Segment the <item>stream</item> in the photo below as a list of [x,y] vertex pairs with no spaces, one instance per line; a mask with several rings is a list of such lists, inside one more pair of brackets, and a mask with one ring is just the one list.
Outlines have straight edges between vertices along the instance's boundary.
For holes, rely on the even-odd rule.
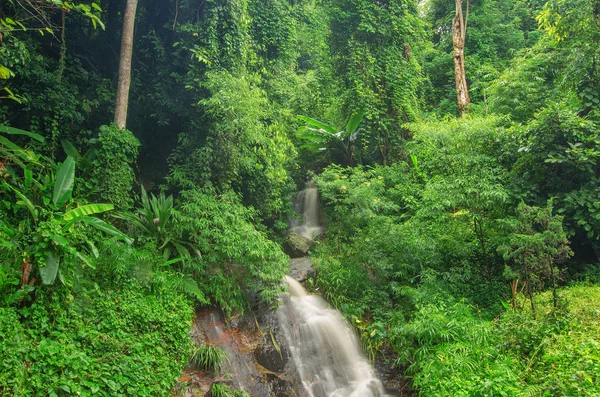
[[[199,311],[190,335],[197,345],[206,343],[222,347],[228,358],[218,374],[186,368],[180,379],[176,391],[177,395],[189,397],[209,396],[212,383],[225,383],[254,397],[383,397],[407,395],[402,392],[404,386],[397,380],[396,373],[381,359],[378,372],[386,379],[381,380],[362,352],[358,338],[355,332],[339,313],[320,297],[307,292],[300,283],[314,272],[310,258],[294,258],[290,264],[290,276],[285,277],[286,292],[280,298],[280,305],[276,310],[259,303],[249,315],[225,319],[220,311],[214,308],[205,308]],[[306,188],[297,195],[294,205],[301,217],[290,220],[290,233],[296,233],[311,241],[324,231],[319,221],[318,193],[314,183],[308,182]]]
[[310,397],[380,397],[385,395],[382,382],[376,377],[372,368],[362,353],[357,336],[339,313],[318,296],[308,294],[300,283],[286,276],[287,294],[282,297],[282,303],[277,311],[278,320],[282,328],[296,368],[302,381],[303,388]]

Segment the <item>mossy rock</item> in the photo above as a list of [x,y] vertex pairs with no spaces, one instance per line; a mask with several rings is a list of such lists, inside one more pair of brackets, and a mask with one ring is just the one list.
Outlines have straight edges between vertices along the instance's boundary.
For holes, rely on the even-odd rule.
[[285,243],[286,253],[292,257],[296,258],[304,256],[309,250],[313,244],[312,240],[297,233],[291,232],[287,237]]

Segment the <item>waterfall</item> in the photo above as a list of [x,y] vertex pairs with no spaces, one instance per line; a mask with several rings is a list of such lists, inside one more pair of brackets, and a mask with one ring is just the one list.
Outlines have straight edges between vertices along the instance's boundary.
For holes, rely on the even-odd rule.
[[305,390],[310,397],[380,397],[385,396],[382,382],[376,378],[373,370],[361,352],[357,337],[339,313],[318,296],[308,294],[300,284],[290,277],[286,277],[287,291],[277,312],[279,322],[284,332],[293,359],[302,381]]
[[297,233],[307,238],[312,239],[321,234],[323,230],[319,223],[319,217],[318,194],[316,186],[313,181],[308,181],[306,187],[306,188],[298,193],[294,205],[295,211],[303,217],[300,220],[294,219],[290,221],[290,232]]

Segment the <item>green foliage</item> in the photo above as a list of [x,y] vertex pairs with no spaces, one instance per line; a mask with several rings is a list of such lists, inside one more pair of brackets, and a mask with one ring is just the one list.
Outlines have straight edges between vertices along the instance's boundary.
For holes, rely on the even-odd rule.
[[173,210],[173,195],[166,197],[162,191],[158,198],[153,194],[149,197],[144,187],[142,185],[141,196],[141,201],[142,207],[137,209],[135,213],[124,213],[116,216],[126,221],[132,226],[154,240],[157,247],[163,251],[163,258],[166,260],[171,259],[172,254],[178,254],[181,260],[190,259],[192,255],[190,251],[195,254],[200,255],[191,243],[177,238],[173,235],[173,226],[171,221],[171,217]]
[[506,261],[512,264],[512,269],[520,280],[524,281],[528,296],[534,311],[533,294],[544,286],[544,281],[550,281],[553,290],[555,308],[558,303],[556,293],[557,283],[560,278],[561,269],[557,267],[565,263],[573,253],[569,246],[569,242],[563,229],[561,216],[552,216],[552,205],[550,201],[545,209],[528,206],[521,203],[517,209],[517,217],[514,226],[514,233],[510,236],[506,245],[502,245],[498,249],[503,255]]
[[[594,357],[599,348],[594,341],[596,331],[589,332],[598,321],[591,316],[589,302],[597,300],[598,288],[579,286],[565,289],[560,292],[569,303],[569,309],[552,310],[548,293],[536,299],[538,305],[543,308],[537,315],[526,311],[511,311],[503,314],[494,322],[489,322],[477,317],[472,308],[464,303],[452,301],[439,288],[440,280],[432,282],[439,285],[419,295],[416,312],[410,321],[396,323],[390,332],[391,338],[400,353],[397,364],[407,366],[408,371],[414,375],[413,380],[421,395],[432,396],[456,395],[460,396],[481,395],[524,396],[560,393],[564,395],[594,395],[599,385],[593,373],[599,362]],[[546,376],[550,372],[557,376]]]
[[194,349],[191,354],[189,362],[197,369],[205,370],[209,371],[210,370],[214,371],[215,375],[219,372],[224,363],[227,358],[226,352],[220,347],[208,344],[203,344],[203,345]]
[[[301,148],[307,148],[314,151],[327,149],[334,150],[341,150],[345,166],[353,166],[356,160],[355,147],[355,143],[359,132],[358,127],[363,119],[364,114],[360,112],[352,115],[348,121],[344,130],[339,131],[332,126],[306,116],[298,116],[299,120],[306,124],[300,128],[300,138],[306,142]],[[358,156],[358,161],[360,164],[360,156]]]
[[213,383],[211,387],[211,395],[215,397],[250,397],[250,395],[246,392],[235,389],[231,387],[224,383]]
[[413,317],[409,323],[396,325],[391,332],[391,337],[397,351],[401,352],[397,365],[407,365],[409,373],[414,374],[413,384],[419,391],[420,396],[462,396],[485,395],[514,396],[522,394],[523,385],[519,378],[519,371],[521,364],[516,358],[502,353],[497,347],[498,341],[492,324],[475,316],[468,305],[458,302],[437,301],[429,296],[418,305]]
[[110,126],[101,126],[98,141],[99,148],[95,157],[92,163],[94,167],[92,179],[96,194],[101,200],[110,202],[120,209],[128,209],[132,207],[133,201],[131,195],[131,191],[134,180],[134,174],[132,165],[136,160],[140,143],[129,130],[121,130],[112,125]]
[[187,334],[191,325],[192,311],[188,302],[157,275],[144,285],[131,279],[118,287],[86,281],[74,291],[63,287],[35,302],[29,307],[19,309],[19,317],[12,308],[0,308],[0,332],[3,336],[0,348],[2,355],[0,377],[0,396],[61,395],[67,394],[109,396],[167,395],[186,362],[191,346]]
[[[472,112],[477,113],[487,113],[488,106],[489,86],[497,84],[495,80],[501,75],[514,76],[513,70],[520,67],[518,62],[513,63],[515,55],[535,45],[540,35],[535,17],[544,5],[540,0],[520,1],[487,0],[483,1],[471,0],[469,6],[466,37],[464,50],[466,75],[469,85],[469,94],[472,101]],[[454,2],[434,0],[426,3],[423,10],[429,32],[431,43],[422,50],[422,67],[427,80],[423,94],[427,110],[440,115],[451,114],[456,116],[457,108],[454,75],[452,32],[451,25],[455,12]],[[523,103],[518,100],[527,94],[527,99],[537,100],[534,94],[529,93],[531,86],[537,85],[538,81],[522,79],[516,81],[504,79],[506,85],[501,87],[507,95],[502,96],[501,101],[506,101],[507,109],[514,100],[514,110],[524,107],[529,107],[532,103]],[[466,12],[466,2],[463,2],[463,11]]]
[[257,215],[256,211],[242,205],[238,196],[231,192],[218,195],[212,190],[187,190],[181,192],[177,210],[172,211],[175,235],[192,243],[201,252],[201,257],[185,265],[194,275],[205,295],[209,296],[228,314],[234,309],[242,310],[248,305],[243,290],[260,293],[261,298],[274,303],[282,291],[281,282],[286,271],[288,258],[275,243],[267,239],[264,233],[256,229],[253,221]]
[[[324,206],[328,234],[315,246],[316,286],[352,321],[371,357],[391,350],[422,395],[598,395],[597,315],[583,296],[595,304],[597,291],[585,286],[563,291],[571,306],[555,295],[553,309],[544,293],[528,296],[539,308],[535,315],[520,307],[524,297],[513,287],[513,311],[508,311],[508,279],[542,290],[559,282],[558,263],[570,256],[566,235],[578,256],[565,265],[575,277],[583,264],[596,269],[600,223],[598,151],[600,27],[596,0],[471,0],[465,52],[473,113],[487,116],[419,121],[422,108],[439,116],[456,111],[450,28],[454,3],[440,0],[290,2],[270,0],[147,2],[139,5],[129,121],[141,143],[129,132],[103,125],[96,140],[93,132],[111,116],[121,18],[117,3],[103,1],[106,11],[99,20],[99,5],[67,2],[5,2],[0,5],[0,123],[0,155],[0,395],[164,395],[190,354],[186,335],[191,302],[219,304],[226,313],[247,308],[256,295],[274,303],[288,259],[271,239],[284,230],[295,183],[314,170]],[[121,219],[137,236],[135,242],[97,216],[115,206],[122,210]],[[141,202],[133,209],[134,168],[142,186]],[[167,173],[170,191],[148,195]],[[212,394],[239,395],[224,384],[215,384]],[[551,198],[558,217],[541,208]],[[305,131],[299,135],[297,114],[304,114]],[[202,352],[204,360],[215,361],[219,352]],[[89,27],[91,22],[111,27],[106,31]],[[345,169],[329,162],[360,166]],[[30,25],[36,16],[45,26]],[[57,24],[64,10],[64,27]]]
[[207,122],[210,129],[202,145],[198,145],[198,137],[182,134],[179,147],[171,158],[172,169],[168,179],[170,183],[188,189],[192,187],[212,184],[220,193],[231,189],[243,195],[244,204],[251,205],[260,211],[263,218],[271,220],[275,219],[288,207],[287,194],[292,194],[292,188],[286,168],[294,150],[280,123],[273,119],[265,92],[258,87],[259,77],[250,75],[240,76],[226,72],[212,73],[205,85],[212,95],[201,102],[207,116]]
[[[565,263],[571,254],[561,216],[553,215],[551,209],[517,205],[519,175],[517,169],[527,171],[523,176],[539,175],[540,184],[547,183],[569,191],[579,183],[580,172],[592,179],[595,167],[593,123],[565,112],[557,114],[562,123],[535,124],[539,131],[526,136],[531,145],[520,150],[526,137],[515,133],[515,128],[503,128],[508,120],[494,117],[411,124],[414,139],[405,147],[412,164],[395,164],[389,167],[351,168],[329,167],[314,179],[320,190],[328,226],[327,236],[314,252],[318,285],[359,331],[364,346],[371,356],[390,348],[396,353],[396,364],[412,376],[414,388],[423,396],[492,395],[517,396],[553,394],[556,389],[567,395],[579,395],[588,386],[594,390],[596,380],[587,369],[595,367],[595,344],[587,338],[575,347],[567,343],[569,331],[577,333],[576,314],[564,307],[571,292],[558,290],[561,272],[557,266]],[[525,290],[527,298],[539,308],[536,312],[524,313],[518,289],[525,283],[531,290]],[[513,285],[513,307],[520,311],[503,313],[508,296],[507,278],[521,282]],[[552,371],[552,365],[559,365],[563,373],[561,380],[547,381],[543,371]],[[561,134],[590,140],[581,144],[558,144]],[[558,340],[562,343],[554,352],[569,351],[559,357],[546,355],[546,347]],[[548,306],[548,294],[535,297],[532,292],[553,287],[553,309]],[[512,265],[512,271],[504,271],[503,255]],[[563,167],[561,172],[542,172],[553,167]],[[530,197],[543,197],[536,187]],[[568,375],[581,380],[569,385]],[[586,359],[574,360],[580,350]],[[581,208],[593,208],[593,196],[588,194],[591,206]],[[536,150],[536,144],[550,149]],[[578,369],[566,369],[570,363]]]
[[291,64],[295,63],[297,56],[297,36],[298,22],[294,10],[294,5],[288,2],[279,0],[252,0],[248,2],[248,10],[251,20],[249,28],[249,32],[252,37],[256,53],[268,62],[279,64],[281,68],[289,68]]
[[[49,285],[54,283],[57,277],[64,283],[71,283],[75,269],[74,265],[93,268],[93,260],[89,256],[88,251],[97,259],[98,253],[92,240],[85,238],[91,234],[87,227],[89,226],[128,241],[128,237],[108,223],[89,215],[111,210],[113,205],[103,204],[91,204],[75,207],[70,204],[75,182],[75,161],[69,156],[54,173],[48,160],[31,152],[20,149],[6,139],[2,145],[7,148],[2,150],[8,181],[2,179],[0,192],[6,212],[12,211],[12,216],[4,227],[3,245],[7,248],[2,266],[11,267],[23,266],[23,276],[20,283],[22,291],[28,282],[33,267],[38,272],[43,284]],[[11,163],[15,158],[16,153],[19,158],[14,167]],[[18,168],[22,168],[23,176],[17,173]]]
[[540,40],[536,45],[529,49],[522,50],[512,61],[511,66],[505,69],[487,88],[488,102],[490,110],[496,113],[510,115],[516,122],[523,122],[532,118],[537,111],[544,107],[546,103],[558,93],[559,87],[555,86],[554,78],[559,72],[563,65],[563,54],[553,45],[546,40]]
[[[536,298],[536,306],[540,309],[534,314],[526,310],[506,313],[502,317],[498,326],[498,331],[502,338],[502,347],[508,354],[516,353],[526,365],[520,377],[539,395],[554,394],[573,396],[592,396],[600,391],[600,384],[596,373],[599,363],[597,358],[600,348],[596,342],[598,335],[598,319],[594,309],[600,296],[598,286],[584,285],[576,285],[560,290],[560,294],[566,303],[566,306],[557,310],[553,307],[551,293],[547,292]],[[550,370],[553,376],[546,376]]]
[[511,170],[512,189],[522,198],[537,205],[543,205],[548,197],[554,197],[553,203],[557,213],[564,216],[565,229],[570,237],[578,235],[595,245],[598,237],[597,231],[599,226],[596,206],[599,205],[593,193],[599,183],[597,175],[600,156],[598,156],[600,140],[598,124],[592,119],[580,116],[567,104],[563,102],[550,105],[544,109],[526,126],[514,128],[512,132],[515,136],[519,155]]
[[424,25],[417,15],[417,2],[410,0],[402,0],[383,3],[375,3],[359,0],[333,0],[327,2],[330,25],[329,47],[333,66],[332,78],[338,86],[336,103],[341,107],[340,119],[344,119],[349,115],[362,110],[368,115],[363,126],[364,131],[357,145],[360,149],[363,159],[367,164],[378,161],[388,164],[398,157],[402,141],[407,135],[400,125],[404,122],[416,120],[418,112],[417,92],[422,82],[422,76],[414,54],[424,37]]

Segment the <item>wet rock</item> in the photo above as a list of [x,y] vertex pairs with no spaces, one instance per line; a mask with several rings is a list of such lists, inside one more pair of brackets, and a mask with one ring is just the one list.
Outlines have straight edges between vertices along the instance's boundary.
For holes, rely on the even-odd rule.
[[405,397],[413,396],[417,395],[412,390],[410,380],[404,377],[399,369],[393,365],[393,361],[394,353],[389,349],[384,348],[384,351],[380,352],[381,354],[376,355],[374,363],[373,363],[378,377],[383,383],[386,390],[386,395],[390,396]]
[[254,353],[257,362],[265,368],[270,371],[277,372],[283,372],[285,368],[286,362],[288,360],[284,360],[283,354],[279,350],[271,344],[267,344],[265,343],[258,346]]
[[309,278],[314,276],[314,268],[311,259],[303,257],[304,258],[293,258],[288,265],[290,270],[290,276],[296,280],[300,282],[304,282]]
[[269,374],[267,376],[267,380],[271,386],[271,392],[273,397],[300,397],[294,390],[294,386],[288,381],[284,378],[283,379],[275,375]]
[[294,258],[303,257],[308,251],[311,247],[314,242],[310,239],[297,233],[292,232],[286,237],[285,244],[285,250],[287,254]]

